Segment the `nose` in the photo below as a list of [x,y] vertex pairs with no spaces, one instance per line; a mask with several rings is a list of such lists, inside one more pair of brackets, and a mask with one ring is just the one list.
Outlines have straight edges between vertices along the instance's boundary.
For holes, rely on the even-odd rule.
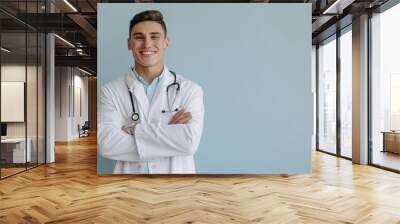
[[144,40],[144,44],[143,42],[145,48],[147,48],[151,46],[151,38],[150,37],[146,37]]

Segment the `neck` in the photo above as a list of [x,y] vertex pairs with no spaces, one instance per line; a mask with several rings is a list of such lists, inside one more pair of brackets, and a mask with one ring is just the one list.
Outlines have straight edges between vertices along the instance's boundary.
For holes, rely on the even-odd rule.
[[137,63],[136,62],[135,68],[136,72],[149,84],[153,82],[152,81],[162,73],[164,66],[163,64],[157,65],[158,66],[145,67]]

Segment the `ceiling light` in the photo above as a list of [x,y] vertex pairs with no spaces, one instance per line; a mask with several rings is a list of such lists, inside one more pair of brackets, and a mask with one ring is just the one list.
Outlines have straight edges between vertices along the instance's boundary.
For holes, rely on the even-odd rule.
[[[340,0],[336,0],[335,2],[326,9],[324,11],[322,14],[332,13],[331,10],[338,6],[336,5],[339,4]],[[336,11],[335,9],[334,11]]]
[[92,76],[92,74],[87,71],[82,69],[78,67],[78,71],[79,70],[84,73],[90,76]]
[[345,9],[351,5],[353,3],[357,1],[355,0],[337,0],[327,8],[322,14],[327,15],[331,14],[335,15],[342,14],[344,9]]
[[1,51],[3,51],[7,53],[10,53],[12,51],[4,47],[1,47]]
[[64,0],[64,1],[74,12],[78,12],[78,10],[69,2],[67,1],[69,0]]
[[75,45],[74,45],[65,39],[60,36],[56,34],[54,34],[56,37],[68,45],[73,48],[75,48]]
[[83,55],[83,49],[79,48],[77,48],[76,51],[78,54],[79,55]]

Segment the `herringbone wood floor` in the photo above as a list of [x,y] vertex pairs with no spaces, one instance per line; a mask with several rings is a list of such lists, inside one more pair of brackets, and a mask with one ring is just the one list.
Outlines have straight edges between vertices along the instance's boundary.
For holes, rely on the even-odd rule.
[[170,176],[111,176],[101,177],[96,175],[96,139],[91,137],[66,144],[57,144],[56,163],[40,167],[4,180],[0,181],[0,223],[180,223],[369,223],[373,224],[400,223],[400,175],[372,167],[355,165],[348,161],[318,152],[313,153],[313,174],[283,176],[275,175],[249,175],[193,176],[178,177]]

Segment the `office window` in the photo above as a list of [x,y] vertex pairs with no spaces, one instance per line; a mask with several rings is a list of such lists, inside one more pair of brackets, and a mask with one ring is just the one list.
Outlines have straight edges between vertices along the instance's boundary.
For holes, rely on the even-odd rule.
[[341,155],[350,158],[352,157],[352,38],[351,25],[342,31],[340,38],[340,113],[341,129],[340,133],[341,145],[340,149]]
[[332,153],[336,153],[336,36],[333,36],[319,45],[318,52],[318,115],[319,119],[318,124],[318,149]]
[[400,19],[400,3],[384,12],[373,16],[371,20],[372,26],[372,59],[371,90],[372,100],[371,98],[372,109],[371,113],[372,119],[371,131],[372,135],[372,163],[378,165],[393,169],[400,170],[400,65],[399,61],[400,55],[400,33],[398,27]]

